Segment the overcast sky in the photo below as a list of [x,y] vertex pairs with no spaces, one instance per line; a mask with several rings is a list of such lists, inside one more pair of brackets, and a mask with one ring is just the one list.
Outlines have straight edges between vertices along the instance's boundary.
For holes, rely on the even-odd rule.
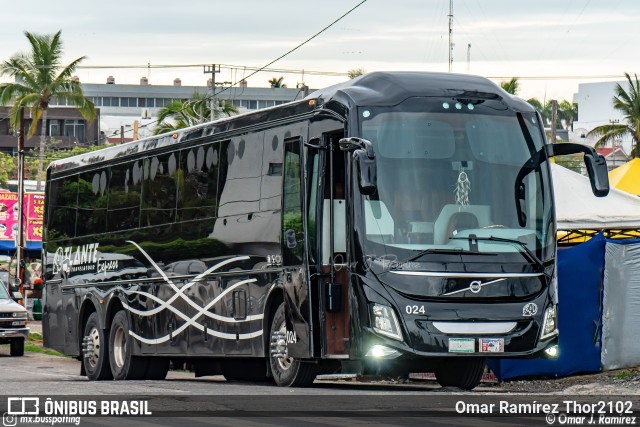
[[[205,0],[107,1],[35,0],[30,2],[4,2],[0,30],[0,59],[5,60],[14,53],[29,48],[23,32],[50,33],[62,29],[66,63],[84,54],[88,57],[83,66],[222,64],[251,67],[263,66],[319,31],[357,4],[361,0],[245,0],[227,1]],[[470,72],[499,80],[515,76],[522,77],[521,97],[571,99],[580,82],[608,80],[601,76],[619,76],[640,71],[640,0],[541,0],[524,2],[511,0],[454,0],[454,72],[467,73],[467,45],[471,44]],[[368,0],[345,18],[300,49],[270,67],[282,69],[345,73],[350,69],[447,71],[448,49],[448,0]],[[207,78],[201,66],[190,68],[141,69],[123,68],[79,70],[78,75],[84,83],[103,83],[112,74],[118,84],[138,84],[140,77],[147,76],[152,84],[172,84],[173,78],[180,77],[184,85],[205,85]],[[249,78],[249,86],[267,86],[270,77],[283,76],[289,88],[304,80],[302,74],[263,72]],[[347,79],[341,76],[322,76],[306,74],[304,79],[311,88],[323,87]],[[236,81],[251,71],[223,68],[216,81]],[[531,77],[560,77],[565,76],[593,76],[590,80],[583,78],[527,79]]]

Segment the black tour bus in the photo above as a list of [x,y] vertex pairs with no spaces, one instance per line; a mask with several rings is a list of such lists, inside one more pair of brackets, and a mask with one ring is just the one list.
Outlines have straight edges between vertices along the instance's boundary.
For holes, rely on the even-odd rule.
[[229,380],[272,380],[280,386],[308,386],[318,374],[333,372],[403,374],[410,372],[435,372],[439,384],[471,389],[479,383],[487,357],[543,357],[557,353],[556,231],[549,159],[556,154],[583,153],[595,195],[604,196],[609,192],[605,160],[591,148],[576,144],[547,144],[540,117],[530,105],[483,78],[464,75],[411,72],[375,72],[313,93],[305,99],[54,162],[48,167],[46,187],[45,295],[43,325],[45,345],[82,361],[81,372],[91,379],[163,379],[171,361],[190,361],[197,376],[222,374]]

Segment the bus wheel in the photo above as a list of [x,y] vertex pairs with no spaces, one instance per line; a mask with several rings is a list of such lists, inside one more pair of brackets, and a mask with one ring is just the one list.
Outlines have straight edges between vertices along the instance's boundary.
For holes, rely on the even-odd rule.
[[221,361],[221,367],[222,373],[227,381],[240,381],[261,382],[268,381],[266,362],[264,358],[254,360],[250,359],[230,359]]
[[147,360],[147,367],[144,379],[149,380],[164,380],[166,377],[169,370],[170,360],[165,358],[149,357]]
[[485,365],[485,358],[470,358],[448,359],[435,369],[435,375],[439,384],[444,387],[457,387],[464,390],[471,390],[477,386],[480,382],[484,373]]
[[283,302],[278,308],[273,319],[270,330],[270,353],[269,362],[273,377],[277,385],[282,386],[292,386],[303,387],[311,385],[313,383],[318,372],[316,365],[312,364],[303,363],[298,359],[288,356],[286,337],[285,306]]
[[109,357],[107,339],[106,335],[99,325],[98,314],[94,312],[89,317],[85,325],[83,343],[83,356],[82,363],[87,377],[91,380],[106,380],[112,378],[109,362]]
[[117,380],[138,380],[145,379],[148,361],[146,358],[133,356],[133,339],[129,333],[130,328],[127,314],[122,310],[117,312],[113,319],[111,326],[109,344],[109,357],[113,378]]

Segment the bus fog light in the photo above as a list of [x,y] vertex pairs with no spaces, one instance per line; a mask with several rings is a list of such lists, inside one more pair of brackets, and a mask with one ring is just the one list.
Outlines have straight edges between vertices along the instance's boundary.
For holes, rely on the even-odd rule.
[[546,353],[548,357],[553,358],[557,358],[559,350],[559,349],[558,345],[553,345],[545,349],[545,354]]
[[541,335],[541,340],[557,334],[558,333],[557,326],[557,313],[556,306],[551,305],[545,312]]
[[374,304],[371,308],[373,328],[376,333],[401,341],[403,340],[402,335],[398,321],[393,309],[390,307],[378,304]]
[[366,354],[366,357],[371,357],[379,359],[384,358],[394,358],[399,356],[401,354],[397,350],[381,345],[373,345]]

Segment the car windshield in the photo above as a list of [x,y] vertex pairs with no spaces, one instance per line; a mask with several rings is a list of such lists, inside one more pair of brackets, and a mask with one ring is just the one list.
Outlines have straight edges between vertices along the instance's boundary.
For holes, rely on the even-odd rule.
[[6,286],[8,285],[6,284],[0,280],[0,299],[9,299],[9,295]]
[[[525,174],[520,191],[515,192],[516,178],[526,163],[543,146],[544,142],[536,114],[515,112],[498,99],[416,98],[411,98],[396,106],[363,108],[359,109],[362,136],[374,143],[377,171],[377,191],[373,196],[362,196],[366,235],[364,245],[367,255],[402,260],[428,258],[439,253],[477,253],[512,254],[513,260],[548,259],[554,248],[553,214],[548,167],[545,163]],[[523,213],[518,213],[517,202]]]

